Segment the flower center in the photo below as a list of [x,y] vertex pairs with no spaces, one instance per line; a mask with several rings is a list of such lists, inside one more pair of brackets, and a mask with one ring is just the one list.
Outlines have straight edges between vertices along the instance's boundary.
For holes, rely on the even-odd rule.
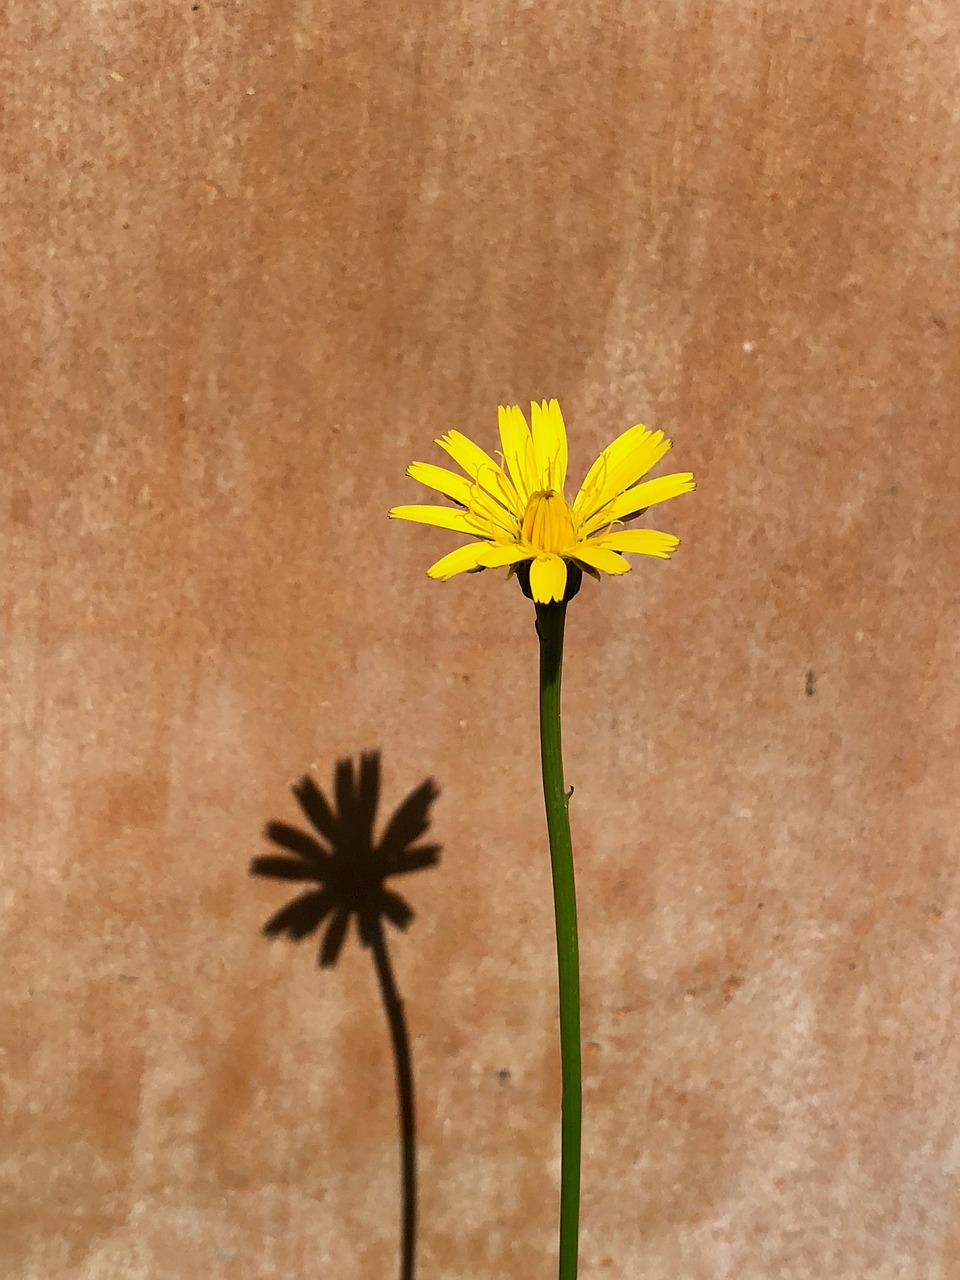
[[527,503],[521,525],[521,536],[524,542],[539,552],[558,554],[570,547],[576,540],[570,511],[562,494],[554,489],[546,489],[532,493]]

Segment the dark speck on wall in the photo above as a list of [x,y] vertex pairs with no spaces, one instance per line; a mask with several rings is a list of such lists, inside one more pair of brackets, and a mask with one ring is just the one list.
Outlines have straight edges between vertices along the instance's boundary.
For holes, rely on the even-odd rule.
[[511,1079],[511,1072],[506,1069],[499,1069],[496,1074],[498,1082],[502,1085],[509,1083]]
[[814,673],[811,669],[806,672],[805,689],[806,696],[813,697],[816,689],[816,678]]

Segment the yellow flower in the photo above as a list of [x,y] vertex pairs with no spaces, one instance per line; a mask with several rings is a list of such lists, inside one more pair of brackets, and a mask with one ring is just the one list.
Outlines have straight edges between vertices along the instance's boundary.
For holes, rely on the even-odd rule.
[[567,588],[569,563],[599,579],[600,573],[623,574],[632,567],[622,553],[638,553],[667,559],[680,543],[676,536],[649,529],[622,529],[622,523],[642,514],[650,506],[695,489],[694,476],[686,471],[640,482],[672,445],[661,431],[650,431],[641,425],[633,426],[605,448],[588,472],[572,505],[565,498],[568,442],[558,401],[532,403],[529,427],[519,406],[499,407],[500,463],[456,430],[435,441],[459,465],[465,477],[430,463],[414,462],[406,471],[412,478],[451,499],[457,506],[406,505],[393,508],[389,516],[449,529],[477,540],[442,557],[428,569],[429,576],[443,581],[463,571],[528,564],[530,593],[538,604],[563,600]]

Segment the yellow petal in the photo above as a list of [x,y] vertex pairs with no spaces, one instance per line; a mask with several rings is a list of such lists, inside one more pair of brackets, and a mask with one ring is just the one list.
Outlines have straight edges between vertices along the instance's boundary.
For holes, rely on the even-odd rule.
[[428,505],[405,505],[392,508],[389,513],[390,518],[397,518],[478,536],[484,532],[477,522],[466,513],[452,508]]
[[605,448],[588,472],[574,503],[574,511],[583,519],[587,519],[622,491],[639,481],[670,449],[671,441],[665,438],[662,431],[649,431],[641,423],[630,428]]
[[517,520],[475,483],[444,468],[427,463],[415,462],[407,468],[407,474],[419,482],[444,494],[467,508],[484,532],[513,535],[517,526]]
[[485,567],[482,562],[483,553],[489,546],[485,543],[473,543],[458,548],[444,556],[428,568],[427,572],[430,577],[444,581],[460,573]]
[[563,492],[567,468],[567,442],[564,422],[557,399],[531,403],[531,428],[536,466],[539,476],[539,487]]
[[611,575],[618,575],[628,572],[632,566],[622,556],[617,554],[615,550],[596,547],[591,543],[580,543],[571,554],[575,559],[592,568]]
[[421,462],[413,462],[407,469],[407,474],[418,482],[441,493],[464,506],[468,505],[472,485],[467,479],[439,466]]
[[592,541],[602,548],[622,552],[643,554],[667,559],[679,545],[679,539],[673,535],[654,530],[642,529],[619,530]]
[[513,485],[501,468],[487,453],[460,432],[450,431],[435,441],[468,475],[490,495],[518,516],[522,515],[522,508]]
[[538,480],[534,466],[533,447],[529,429],[521,409],[517,406],[498,406],[498,413],[500,438],[505,462],[521,503],[525,505],[531,492],[537,488]]
[[615,521],[624,521],[634,517],[651,506],[691,491],[697,488],[692,473],[675,473],[637,484],[628,489],[591,515],[581,524],[580,533],[583,538]]
[[540,603],[548,603],[562,600],[566,588],[567,570],[564,560],[558,556],[550,555],[548,556],[539,556],[531,563],[530,578],[530,587],[534,601]]
[[504,567],[532,558],[532,552],[516,544],[499,544],[493,545],[486,542],[483,547],[483,554],[482,563],[484,568]]

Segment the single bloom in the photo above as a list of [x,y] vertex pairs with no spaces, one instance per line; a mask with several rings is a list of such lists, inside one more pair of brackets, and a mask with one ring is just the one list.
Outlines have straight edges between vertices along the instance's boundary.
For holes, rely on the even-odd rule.
[[663,433],[634,425],[606,447],[589,470],[572,504],[566,500],[567,442],[564,422],[557,399],[531,404],[530,424],[518,406],[499,407],[499,462],[458,431],[450,431],[435,441],[466,474],[459,474],[429,463],[413,462],[406,474],[451,500],[456,506],[406,505],[391,508],[390,517],[432,525],[467,535],[474,540],[442,557],[427,570],[430,577],[444,581],[461,572],[508,566],[512,572],[528,564],[530,594],[538,604],[564,600],[571,564],[595,577],[627,573],[631,566],[622,553],[636,553],[667,559],[680,543],[676,536],[651,529],[626,529],[622,526],[654,505],[695,489],[693,474],[686,472],[642,480],[672,446]]

